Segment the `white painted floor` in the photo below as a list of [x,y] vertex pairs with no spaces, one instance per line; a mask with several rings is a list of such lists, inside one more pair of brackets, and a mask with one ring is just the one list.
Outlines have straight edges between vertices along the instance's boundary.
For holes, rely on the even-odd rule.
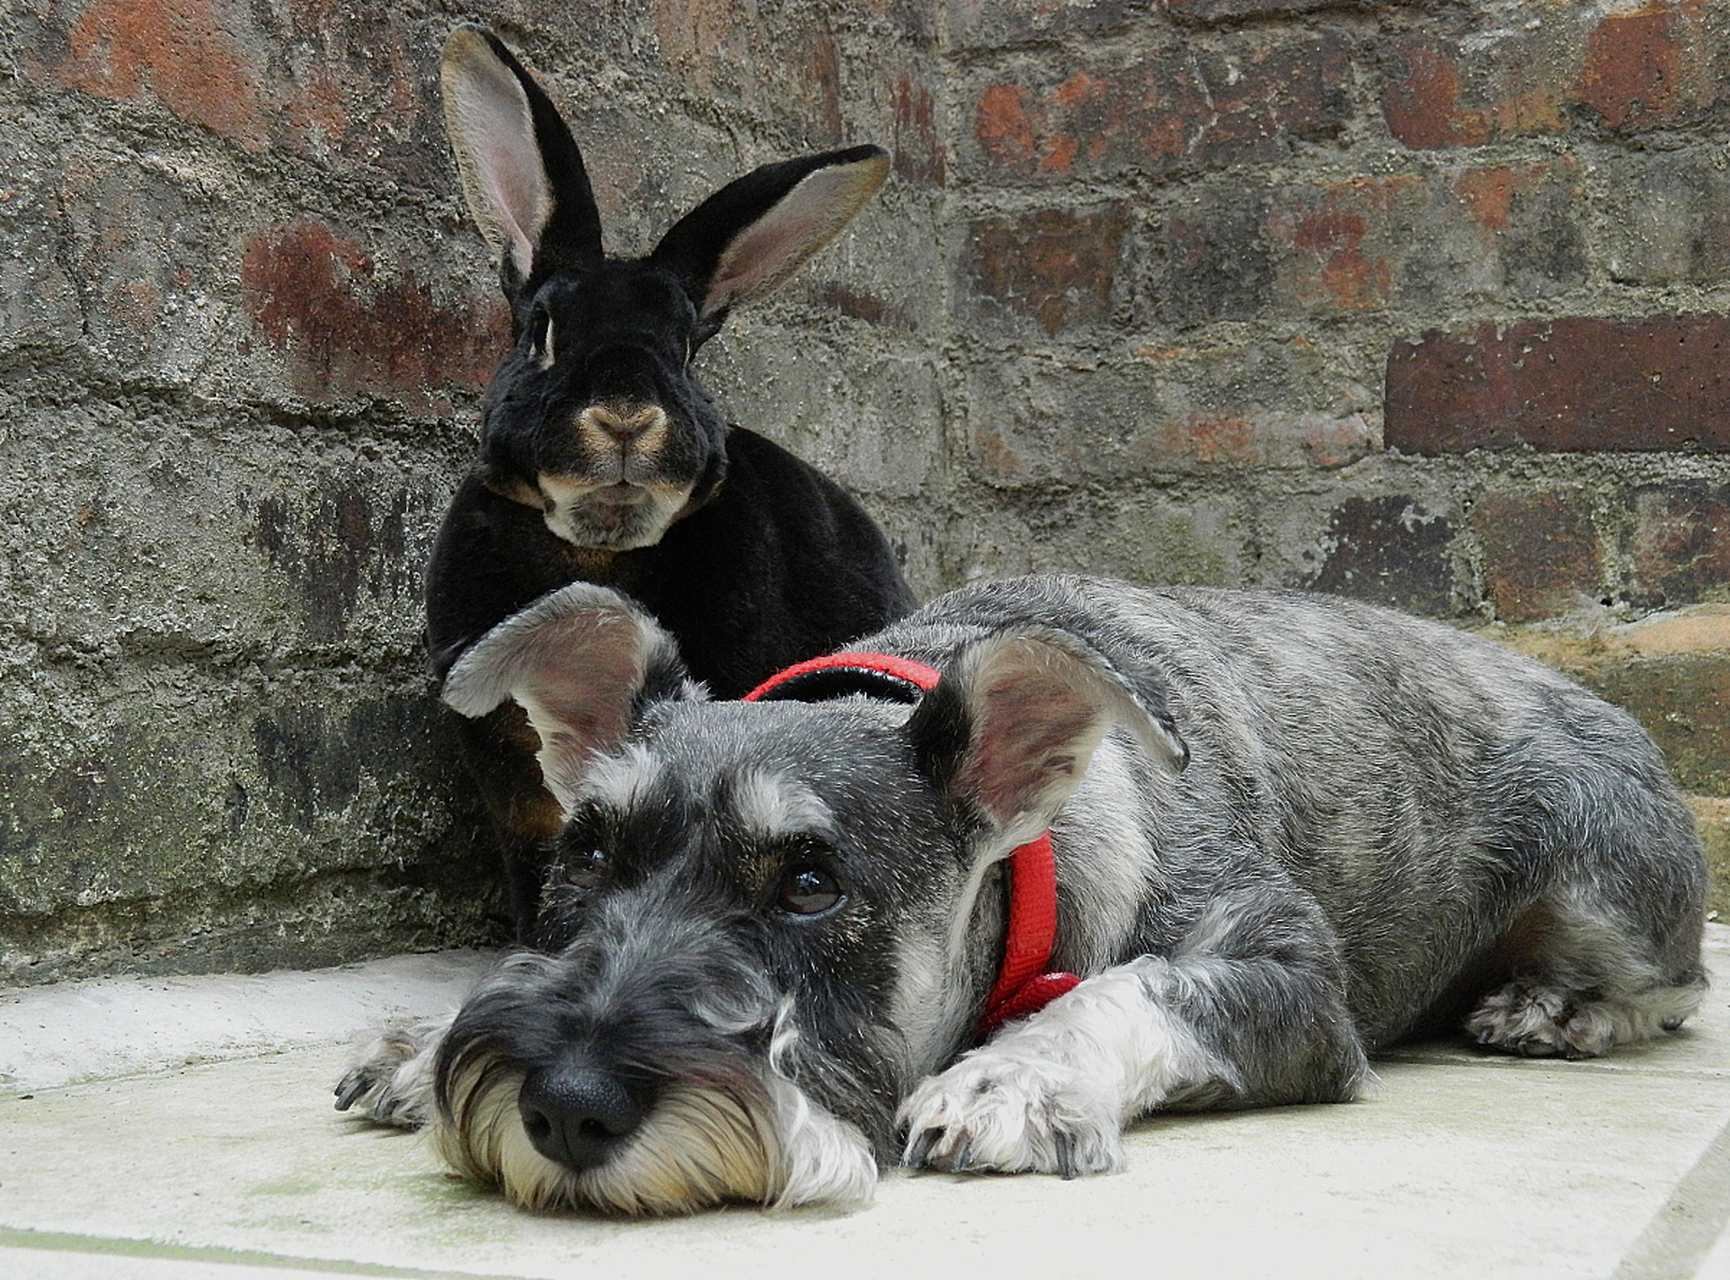
[[940,1277],[944,1280],[1101,1277],[1611,1277],[1730,1276],[1730,927],[1708,931],[1717,984],[1684,1035],[1591,1064],[1516,1061],[1442,1043],[1382,1060],[1375,1095],[1354,1105],[1153,1119],[1132,1131],[1128,1173],[1067,1183],[1051,1178],[889,1174],[871,1208],[848,1215],[735,1209],[667,1222],[531,1216],[448,1175],[421,1138],[371,1128],[332,1110],[331,1089],[355,1037],[379,1020],[435,1013],[457,1001],[486,961],[473,953],[400,958],[336,970],[243,977],[116,980],[0,994],[0,1278],[209,1279],[294,1275],[570,1277]]

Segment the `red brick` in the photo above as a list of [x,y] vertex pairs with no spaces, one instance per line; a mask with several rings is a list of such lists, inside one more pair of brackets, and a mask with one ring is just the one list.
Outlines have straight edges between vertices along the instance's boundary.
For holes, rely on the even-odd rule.
[[391,394],[419,407],[430,388],[477,388],[484,384],[508,344],[509,318],[502,301],[483,304],[470,300],[451,306],[441,305],[410,269],[385,280],[377,279],[375,265],[361,244],[339,237],[314,219],[258,232],[247,241],[239,271],[247,307],[258,333],[290,356],[298,390],[314,396],[366,392]]
[[1415,454],[1447,454],[1478,448],[1529,447],[1545,451],[1730,449],[1730,382],[1724,375],[1730,355],[1730,316],[1660,316],[1641,320],[1590,317],[1518,323],[1500,334],[1488,323],[1466,337],[1429,332],[1416,342],[1396,342],[1387,361],[1385,434],[1388,447]]
[[1384,66],[1383,115],[1393,136],[1408,147],[1425,149],[1480,145],[1516,137],[1563,133],[1587,126],[1631,133],[1671,124],[1723,103],[1728,97],[1719,20],[1701,0],[1674,0],[1602,16],[1589,5],[1546,6],[1541,22],[1493,29],[1484,13],[1477,28],[1455,22],[1398,38],[1388,48]]
[[1454,42],[1432,35],[1413,36],[1396,43],[1391,50],[1382,99],[1383,115],[1394,137],[1408,148],[1421,149],[1480,145],[1503,137],[1562,132],[1567,126],[1563,108],[1567,100],[1567,50],[1558,51],[1553,42],[1523,35],[1497,41],[1464,55]]
[[1589,268],[1585,226],[1588,202],[1573,156],[1519,164],[1500,164],[1468,169],[1455,176],[1451,189],[1475,223],[1483,243],[1494,251],[1503,287],[1514,296],[1545,296],[1586,282]]
[[1567,611],[1582,596],[1598,596],[1604,556],[1593,526],[1590,509],[1577,494],[1554,490],[1540,493],[1490,495],[1477,502],[1469,521],[1482,549],[1487,585],[1499,618],[1509,621],[1532,621]]
[[979,297],[1035,320],[1048,335],[1069,327],[1099,322],[1109,317],[1128,218],[1124,205],[1116,204],[1090,213],[1053,209],[1010,217],[990,217],[974,223],[970,230],[968,272]]
[[251,152],[279,149],[302,155],[336,154],[419,183],[448,180],[432,79],[425,75],[429,50],[409,21],[391,14],[304,0],[285,6],[240,6],[209,0],[94,0],[83,6],[65,6],[40,24],[22,59],[27,75],[111,100],[159,107],[180,119],[210,130]]
[[1682,42],[1682,16],[1673,8],[1657,7],[1631,13],[1607,15],[1590,33],[1578,85],[1579,100],[1597,112],[1612,129],[1652,127],[1672,119],[1681,107],[1682,83],[1686,72]]

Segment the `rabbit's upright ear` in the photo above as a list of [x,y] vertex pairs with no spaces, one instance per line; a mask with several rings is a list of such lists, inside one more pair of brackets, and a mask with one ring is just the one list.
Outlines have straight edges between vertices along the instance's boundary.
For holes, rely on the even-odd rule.
[[501,274],[507,296],[513,297],[530,277],[560,267],[592,267],[603,259],[599,215],[579,148],[551,100],[504,45],[486,29],[468,23],[454,30],[446,42],[441,69],[444,114],[471,214],[501,259]]
[[769,293],[843,230],[884,181],[890,164],[886,152],[868,144],[764,166],[730,183],[685,216],[664,236],[650,260],[673,271],[681,280],[702,317],[717,326],[729,308]]

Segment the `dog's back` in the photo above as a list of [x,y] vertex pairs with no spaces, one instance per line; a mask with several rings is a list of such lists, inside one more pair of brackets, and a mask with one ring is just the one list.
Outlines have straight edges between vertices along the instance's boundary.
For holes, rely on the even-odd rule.
[[[1456,628],[1353,601],[1302,593],[1170,588],[1150,591],[1094,579],[1035,577],[976,585],[951,594],[866,643],[943,666],[966,640],[1020,626],[1059,627],[1100,652],[1149,704],[1165,707],[1189,750],[1189,765],[1175,777],[1113,761],[1108,743],[1054,825],[1059,855],[1079,883],[1097,883],[1120,858],[1124,772],[1136,774],[1144,808],[1139,818],[1154,876],[1180,866],[1216,887],[1206,909],[1218,913],[1221,888],[1254,911],[1257,886],[1282,893],[1287,878],[1317,903],[1338,940],[1352,1014],[1368,1048],[1449,1021],[1486,988],[1546,972],[1574,992],[1600,986],[1613,970],[1623,986],[1655,992],[1648,1012],[1625,1008],[1575,1018],[1580,1040],[1540,1046],[1529,1010],[1476,1019],[1478,1035],[1527,1052],[1597,1053],[1636,1029],[1614,1034],[1605,1017],[1641,1024],[1642,1036],[1680,1020],[1697,1002],[1705,865],[1691,817],[1651,740],[1633,719],[1537,662]],[[1066,930],[1080,970],[1185,945],[1202,904],[1174,885],[1115,940],[1096,936],[1093,911]]]

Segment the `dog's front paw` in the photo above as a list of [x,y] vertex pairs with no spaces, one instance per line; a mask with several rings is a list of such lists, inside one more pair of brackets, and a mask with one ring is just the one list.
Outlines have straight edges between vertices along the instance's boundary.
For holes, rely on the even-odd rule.
[[898,1116],[908,1135],[902,1163],[954,1171],[981,1170],[1055,1172],[1067,1179],[1077,1175],[1117,1171],[1124,1165],[1119,1118],[1110,1095],[1080,1071],[1058,1060],[1021,1058],[988,1045],[970,1054],[947,1071],[922,1081],[901,1105]]
[[357,1054],[335,1088],[337,1110],[353,1110],[376,1123],[408,1129],[419,1129],[431,1119],[433,1110],[433,1067],[439,1045],[452,1020],[448,1017],[410,1027],[389,1029]]

